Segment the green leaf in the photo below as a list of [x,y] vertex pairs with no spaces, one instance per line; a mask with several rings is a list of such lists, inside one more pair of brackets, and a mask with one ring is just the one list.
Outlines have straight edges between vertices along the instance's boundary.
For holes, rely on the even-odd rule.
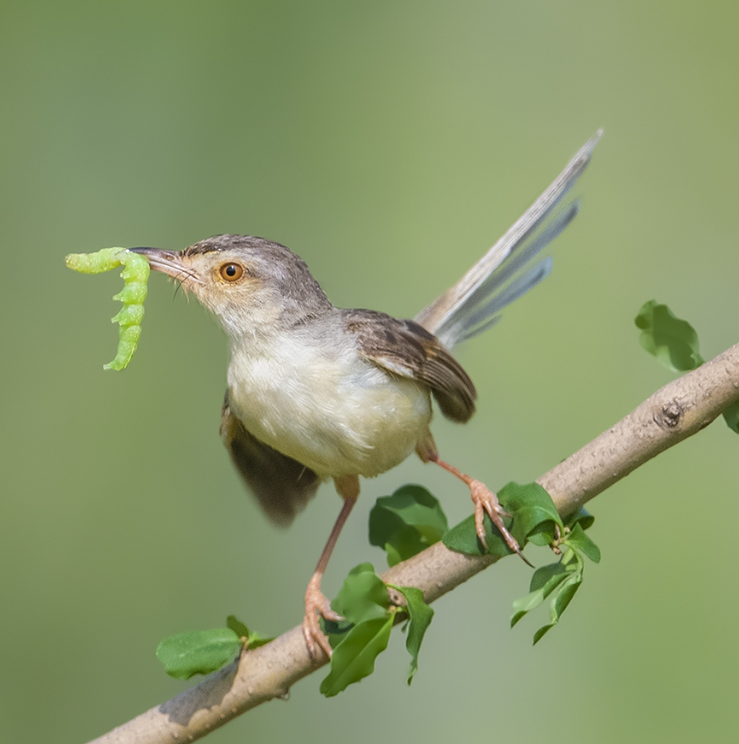
[[160,643],[156,651],[157,658],[164,664],[166,671],[170,676],[181,679],[188,679],[197,674],[208,674],[220,668],[235,658],[242,648],[240,637],[231,627],[211,630],[181,633],[165,639]]
[[378,617],[358,623],[350,630],[334,650],[331,659],[331,672],[321,683],[320,690],[327,698],[333,696],[344,690],[348,685],[359,681],[373,672],[375,659],[387,646],[393,625],[394,613],[386,613],[385,617]]
[[[445,532],[442,538],[444,545],[448,548],[464,554],[479,556],[487,553],[477,537],[474,516],[470,516]],[[486,514],[484,519],[488,549],[489,553],[501,556],[507,556],[510,552],[497,531],[493,532],[493,527]]]
[[562,544],[564,548],[561,558],[562,564],[568,566],[570,570],[575,571],[578,566],[582,566],[583,562],[579,552],[570,547],[565,541]]
[[557,623],[568,606],[582,583],[582,571],[575,573],[563,586],[553,601],[552,612],[552,623]]
[[[512,482],[503,487],[498,494],[501,505],[512,515],[512,519],[503,519],[506,525],[522,547],[528,540],[540,545],[549,544],[554,540],[554,525],[562,526],[562,521],[548,493],[537,483],[521,485]],[[452,550],[472,555],[483,555],[485,551],[480,544],[476,534],[474,516],[470,516],[466,519],[446,532],[443,537],[444,544]],[[503,557],[512,553],[498,531],[486,515],[484,521],[489,553]]]
[[338,621],[329,620],[319,616],[319,624],[324,634],[328,636],[330,644],[334,648],[339,644],[342,639],[341,637],[354,627],[353,624],[345,619]]
[[227,617],[227,627],[234,631],[240,638],[248,639],[250,632],[247,626],[232,614]]
[[736,401],[724,410],[723,416],[727,424],[734,432],[739,433],[739,401]]
[[635,323],[642,331],[638,340],[644,349],[658,358],[663,365],[676,372],[693,370],[702,364],[703,360],[699,352],[699,340],[696,332],[688,322],[677,318],[667,306],[653,300],[644,304],[635,319]]
[[555,623],[551,623],[541,627],[535,633],[533,639],[533,645],[536,645],[550,629],[554,627]]
[[332,608],[350,622],[356,625],[367,620],[386,617],[391,602],[386,586],[376,574],[371,563],[363,563],[352,569],[345,580],[342,588],[331,604]]
[[[464,554],[479,556],[487,554],[477,537],[474,516],[470,516],[445,532],[442,538],[444,545],[448,548]],[[500,538],[496,539],[491,529],[492,525],[486,514],[484,518],[489,553],[501,556],[508,555],[505,544]]]
[[534,635],[533,640],[533,645],[536,645],[548,631],[556,625],[582,583],[582,572],[579,570],[571,574],[570,578],[564,583],[552,602],[551,611],[550,623],[538,629]]
[[588,512],[584,507],[579,507],[576,511],[570,514],[564,521],[565,527],[573,528],[577,523],[585,530],[589,529],[594,523],[595,517]]
[[514,601],[513,606],[514,613],[511,618],[511,627],[515,626],[527,613],[538,606],[570,576],[576,568],[566,565],[562,561],[538,568],[532,576],[529,594]]
[[572,569],[561,561],[538,568],[533,574],[530,585],[530,593],[540,589],[544,592],[544,599],[563,581],[572,573]]
[[264,645],[275,639],[271,637],[264,636],[256,632],[250,631],[246,625],[233,615],[227,616],[227,626],[235,632],[241,639],[245,639],[245,645],[247,649],[254,649]]
[[539,546],[544,546],[551,545],[555,539],[555,533],[551,521],[548,520],[539,524],[529,535],[526,541]]
[[421,486],[407,485],[395,491],[393,495],[379,498],[371,511],[369,521],[369,540],[371,544],[386,549],[388,565],[392,566],[415,555],[439,540],[448,527],[446,517],[437,499]]
[[513,627],[529,612],[541,604],[544,600],[543,588],[539,588],[525,596],[518,599],[513,602],[513,607],[514,613],[511,619],[511,627]]
[[246,646],[247,650],[252,650],[269,643],[275,639],[275,637],[264,636],[256,632],[252,632],[247,638],[247,642]]
[[[515,626],[528,612],[538,606],[550,595],[555,594],[551,604],[550,622],[536,631],[533,640],[534,646],[556,624],[582,582],[583,576],[583,562],[576,550],[565,543],[565,551],[560,561],[537,569],[532,577],[529,594],[513,603],[514,614],[511,619],[511,627]],[[580,526],[576,524],[576,529],[582,537],[585,534]]]
[[601,558],[600,550],[585,532],[579,523],[574,526],[564,542],[587,557],[595,563],[599,563]]
[[406,535],[395,546],[391,543],[387,543],[383,546],[386,553],[386,558],[388,566],[392,567],[403,561],[406,554],[416,554],[412,551],[420,552],[423,548],[410,535]]
[[393,586],[398,591],[405,597],[407,604],[406,610],[409,618],[409,625],[406,640],[406,647],[411,656],[411,663],[407,681],[409,686],[418,668],[418,656],[424,635],[434,615],[434,611],[425,601],[422,593],[418,588]]
[[561,518],[550,496],[544,488],[536,482],[522,485],[511,481],[499,491],[498,496],[503,508],[514,516],[512,529],[514,534],[519,533],[522,541],[539,530],[544,525],[550,524],[552,537],[554,533],[554,524],[563,527]]

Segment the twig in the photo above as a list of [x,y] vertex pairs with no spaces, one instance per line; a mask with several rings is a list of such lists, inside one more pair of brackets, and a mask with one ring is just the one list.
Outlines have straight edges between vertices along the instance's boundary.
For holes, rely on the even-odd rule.
[[[663,387],[622,420],[540,478],[538,482],[549,492],[562,516],[570,513],[653,457],[706,427],[728,406],[739,399],[739,348],[737,344],[700,368]],[[209,676],[201,683],[95,740],[89,744],[158,744],[196,740],[235,717],[266,701],[286,695],[293,684],[327,663],[327,659],[316,661],[308,656],[300,625],[264,646],[249,652],[227,667]],[[382,577],[387,583],[421,588],[427,602],[432,602],[496,561],[494,556],[474,557],[456,553],[438,543],[416,556],[390,569]]]

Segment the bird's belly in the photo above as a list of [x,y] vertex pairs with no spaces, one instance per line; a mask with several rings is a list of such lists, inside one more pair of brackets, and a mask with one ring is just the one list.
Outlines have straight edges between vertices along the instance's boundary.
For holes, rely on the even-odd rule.
[[430,398],[427,390],[414,381],[392,376],[364,361],[356,362],[348,369],[337,369],[335,363],[302,365],[252,361],[248,368],[242,366],[240,375],[229,371],[230,406],[249,432],[278,451],[305,465],[322,478],[350,475],[375,476],[397,465],[415,451],[418,442],[427,438],[431,414]]

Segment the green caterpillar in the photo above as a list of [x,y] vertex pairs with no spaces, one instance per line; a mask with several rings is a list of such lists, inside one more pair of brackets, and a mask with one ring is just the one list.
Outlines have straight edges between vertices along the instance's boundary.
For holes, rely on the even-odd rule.
[[65,259],[68,267],[81,273],[94,274],[105,272],[113,269],[120,265],[124,267],[121,275],[124,280],[124,288],[112,298],[123,302],[123,307],[111,320],[119,324],[119,342],[116,356],[113,361],[104,365],[104,369],[123,370],[129,363],[136,349],[141,332],[141,324],[144,312],[143,304],[147,294],[147,283],[150,272],[149,263],[145,257],[118,247],[102,249],[94,253],[68,254]]

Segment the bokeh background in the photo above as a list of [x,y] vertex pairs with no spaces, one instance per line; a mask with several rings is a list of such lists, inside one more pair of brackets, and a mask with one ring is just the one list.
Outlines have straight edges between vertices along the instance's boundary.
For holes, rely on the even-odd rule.
[[[532,480],[616,421],[672,377],[639,348],[633,318],[643,302],[656,297],[695,324],[707,359],[737,341],[739,138],[737,3],[536,1],[374,2],[12,2],[0,8],[0,241],[2,253],[2,519],[0,523],[0,739],[4,742],[86,742],[187,687],[165,676],[153,654],[159,639],[179,631],[220,626],[231,612],[264,633],[278,633],[300,622],[305,585],[340,503],[328,485],[288,532],[272,527],[236,479],[217,436],[227,357],[225,339],[212,318],[160,276],[153,276],[139,352],[125,373],[102,372],[115,351],[116,274],[85,278],[64,268],[63,254],[115,245],[178,248],[220,232],[253,233],[286,243],[304,257],[335,303],[411,316],[450,284],[512,223],[599,126],[606,130],[591,167],[578,185],[582,214],[554,246],[555,271],[545,284],[507,311],[498,328],[458,352],[479,388],[479,413],[466,428],[438,419],[434,430],[443,456],[493,485]],[[529,571],[511,559],[440,600],[412,688],[404,685],[408,659],[399,633],[372,676],[331,701],[318,695],[320,673],[295,686],[288,702],[274,701],[211,735],[211,742],[425,741],[638,742],[736,741],[737,690],[736,494],[739,440],[720,422],[644,467],[590,504],[604,561],[587,569],[586,583],[559,627],[534,649],[530,637],[545,613],[508,630],[511,600],[526,592]],[[375,498],[407,482],[423,483],[441,496],[453,521],[470,511],[463,488],[439,470],[412,461],[369,483],[338,547],[325,584],[333,595],[350,567],[368,559],[381,569],[383,554],[366,544],[366,518]]]

